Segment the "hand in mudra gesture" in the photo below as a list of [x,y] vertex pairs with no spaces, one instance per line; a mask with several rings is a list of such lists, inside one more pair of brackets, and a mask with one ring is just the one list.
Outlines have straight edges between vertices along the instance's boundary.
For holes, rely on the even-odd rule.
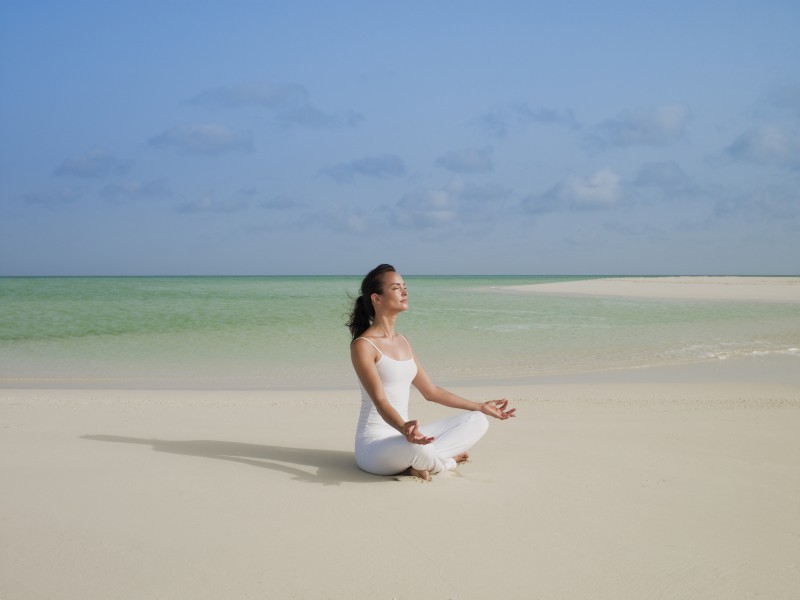
[[410,443],[424,445],[429,444],[434,441],[434,437],[428,437],[421,433],[417,420],[413,420],[403,424],[403,434]]
[[481,412],[487,415],[501,420],[505,420],[512,417],[515,417],[516,408],[508,409],[508,400],[504,399],[499,400],[493,400],[483,403],[480,408]]

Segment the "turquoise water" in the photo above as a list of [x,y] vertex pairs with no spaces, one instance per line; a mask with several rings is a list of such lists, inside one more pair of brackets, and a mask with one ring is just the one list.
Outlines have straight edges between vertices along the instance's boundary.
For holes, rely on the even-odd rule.
[[[0,385],[43,385],[250,388],[349,386],[354,382],[348,354],[349,335],[344,325],[360,277],[147,277],[138,278],[0,278]],[[407,277],[411,309],[399,317],[398,330],[407,333],[423,363],[436,381],[475,381],[721,359],[756,353],[800,353],[800,310],[796,304],[733,302],[668,301],[535,295],[515,292],[511,286],[579,278],[528,277]]]

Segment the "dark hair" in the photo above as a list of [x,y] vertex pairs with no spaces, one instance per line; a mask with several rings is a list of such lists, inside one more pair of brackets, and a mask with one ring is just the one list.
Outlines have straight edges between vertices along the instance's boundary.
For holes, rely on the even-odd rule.
[[347,325],[354,340],[370,327],[375,317],[375,313],[371,298],[372,294],[383,295],[383,282],[384,274],[388,272],[396,272],[395,268],[391,265],[387,264],[381,264],[369,272],[364,278],[361,284],[360,291],[360,295],[356,298],[353,309],[349,317]]

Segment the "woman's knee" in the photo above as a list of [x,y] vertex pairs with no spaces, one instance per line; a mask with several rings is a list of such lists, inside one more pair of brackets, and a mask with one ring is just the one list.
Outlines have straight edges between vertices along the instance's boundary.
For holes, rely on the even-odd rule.
[[418,470],[435,471],[437,464],[437,456],[434,444],[424,445],[418,445],[414,444],[412,447],[412,452],[413,454],[410,461],[410,466]]
[[477,411],[473,411],[469,413],[468,422],[478,430],[479,430],[482,436],[488,429],[489,425],[487,416],[481,412]]

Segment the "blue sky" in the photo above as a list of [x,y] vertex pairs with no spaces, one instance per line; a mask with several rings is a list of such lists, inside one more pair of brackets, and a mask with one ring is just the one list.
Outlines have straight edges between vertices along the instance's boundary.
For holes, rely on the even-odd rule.
[[105,2],[8,0],[0,8],[0,275],[359,274],[384,261],[410,274],[799,274],[800,268],[800,6],[795,2],[472,2],[468,1],[208,2]]

